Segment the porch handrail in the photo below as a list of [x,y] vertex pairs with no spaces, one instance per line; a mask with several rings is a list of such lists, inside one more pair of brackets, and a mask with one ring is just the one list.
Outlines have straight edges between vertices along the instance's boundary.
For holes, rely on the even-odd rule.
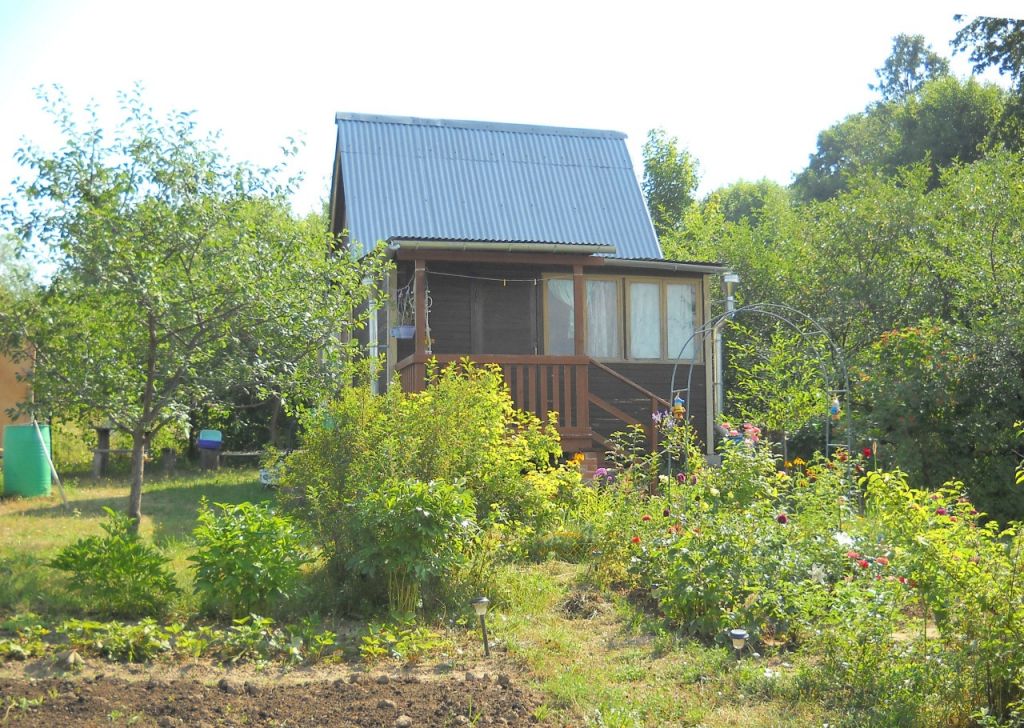
[[650,399],[654,402],[663,405],[666,409],[670,409],[671,405],[668,401],[653,393],[611,368],[590,357],[588,363],[594,366],[627,385],[645,397]]

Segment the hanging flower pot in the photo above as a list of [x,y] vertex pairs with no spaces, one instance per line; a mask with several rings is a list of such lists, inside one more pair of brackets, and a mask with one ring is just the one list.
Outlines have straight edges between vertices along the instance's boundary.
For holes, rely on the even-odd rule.
[[391,336],[397,339],[412,339],[415,335],[415,325],[399,325],[391,328]]

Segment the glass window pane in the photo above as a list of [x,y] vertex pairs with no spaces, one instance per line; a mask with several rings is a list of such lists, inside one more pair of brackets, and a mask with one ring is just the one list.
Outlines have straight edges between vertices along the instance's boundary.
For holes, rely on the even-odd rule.
[[574,308],[573,281],[569,279],[550,279],[546,280],[547,292],[545,330],[546,332],[546,355],[575,355],[574,340],[575,335],[574,324]]
[[635,359],[658,359],[662,358],[661,333],[661,320],[660,283],[629,283],[629,357]]
[[668,284],[666,288],[667,297],[668,349],[668,359],[694,359],[697,345],[696,337],[694,337],[696,313],[696,291],[695,286],[688,284]]
[[621,331],[619,317],[618,285],[615,281],[603,280],[586,280],[587,304],[587,330],[586,353],[595,358],[621,358]]

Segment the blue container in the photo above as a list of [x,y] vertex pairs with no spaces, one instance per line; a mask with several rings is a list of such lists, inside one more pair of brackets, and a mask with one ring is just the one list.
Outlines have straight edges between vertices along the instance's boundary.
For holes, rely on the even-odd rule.
[[197,444],[200,449],[215,450],[221,449],[222,445],[222,433],[218,430],[207,430],[205,429],[200,431],[198,438]]

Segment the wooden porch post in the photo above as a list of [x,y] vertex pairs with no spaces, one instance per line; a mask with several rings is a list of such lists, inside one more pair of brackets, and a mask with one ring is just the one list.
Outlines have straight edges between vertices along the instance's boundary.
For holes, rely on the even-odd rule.
[[585,355],[584,330],[584,319],[585,291],[583,273],[583,269],[581,265],[574,265],[573,272],[574,318],[574,354],[578,357]]
[[425,260],[416,258],[414,277],[415,301],[415,346],[413,372],[413,391],[421,391],[425,385],[425,366],[428,334],[426,323],[426,275]]
[[[585,285],[582,265],[576,263],[573,267],[574,324],[574,352],[576,357],[585,357],[584,318],[584,308],[586,304]],[[590,407],[589,398],[589,367],[586,363],[576,365],[576,427],[585,432],[590,432],[589,411]]]

